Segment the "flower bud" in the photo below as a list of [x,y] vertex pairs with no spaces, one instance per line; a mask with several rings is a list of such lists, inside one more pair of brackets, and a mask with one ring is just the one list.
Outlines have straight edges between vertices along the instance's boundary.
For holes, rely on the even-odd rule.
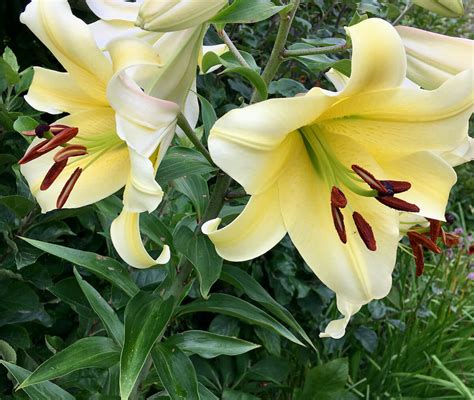
[[140,8],[136,24],[145,30],[163,32],[178,31],[199,25],[209,20],[217,14],[222,8],[228,4],[228,0],[144,0]]
[[463,0],[413,0],[413,3],[424,8],[428,10],[436,13],[442,16],[449,17],[459,17],[463,15],[464,11],[463,4]]
[[407,77],[414,82],[423,88],[431,90],[437,88],[450,78],[465,70],[472,68],[474,57],[474,41],[468,39],[451,37],[414,28],[402,26],[397,26],[396,29],[401,37],[406,50],[407,58]]

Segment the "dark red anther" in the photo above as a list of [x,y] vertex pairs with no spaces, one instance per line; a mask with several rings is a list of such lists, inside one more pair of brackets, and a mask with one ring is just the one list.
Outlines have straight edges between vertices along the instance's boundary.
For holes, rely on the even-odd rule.
[[441,222],[438,220],[436,220],[428,218],[427,220],[429,221],[430,225],[430,237],[432,242],[435,244],[441,233]]
[[84,146],[75,144],[73,145],[69,145],[63,148],[56,153],[53,158],[55,162],[60,162],[64,160],[66,160],[71,157],[81,156],[87,154],[87,148]]
[[336,230],[341,241],[344,245],[347,241],[347,237],[345,229],[344,218],[342,213],[339,208],[333,205],[331,205],[331,211],[334,224]]
[[65,204],[67,200],[82,172],[82,169],[79,167],[75,169],[75,170],[69,178],[65,184],[57,200],[56,205],[58,209],[61,209]]
[[471,244],[468,249],[468,255],[470,256],[474,254],[474,244]]
[[419,207],[414,204],[405,201],[395,197],[385,196],[377,196],[376,199],[381,203],[387,206],[396,210],[410,212],[418,212],[420,211]]
[[447,247],[451,248],[459,245],[460,241],[460,236],[457,235],[452,233],[447,233],[445,234],[446,238],[446,243],[445,243]]
[[408,191],[411,187],[411,183],[403,181],[385,180],[381,180],[383,181],[380,181],[389,192],[389,195],[391,195]]
[[44,140],[39,143],[26,152],[24,156],[18,161],[18,164],[24,164],[37,158],[38,158],[44,154],[43,152],[39,152],[39,150],[43,148],[47,143],[49,141],[45,140]]
[[343,192],[338,188],[334,186],[333,185],[331,192],[331,204],[335,206],[335,207],[342,208],[346,207],[347,203],[347,200]]
[[376,240],[372,228],[368,222],[364,219],[360,213],[354,212],[352,216],[358,231],[359,235],[368,249],[371,251],[376,251]]
[[389,195],[389,191],[382,183],[382,182],[375,178],[375,176],[368,171],[361,167],[357,165],[353,164],[351,167],[353,171],[357,173],[357,175],[365,181],[370,187],[378,192],[383,195]]
[[440,236],[443,244],[446,245],[447,245],[447,238],[446,233],[443,229],[442,227],[440,230]]
[[64,129],[59,133],[47,142],[39,151],[44,154],[66,143],[75,137],[78,133],[78,128],[68,128]]
[[48,171],[41,184],[40,189],[42,191],[46,190],[51,186],[67,165],[67,159],[64,160],[59,162],[55,162],[51,168]]
[[412,238],[409,234],[409,240],[411,248],[412,248],[415,259],[416,269],[416,276],[420,276],[423,274],[424,270],[424,255],[422,245],[417,242],[416,239]]
[[435,253],[439,254],[442,252],[440,248],[429,238],[417,232],[412,231],[408,231],[407,235],[410,241],[421,245],[431,251]]
[[63,130],[71,128],[69,126],[60,124],[50,125],[50,132],[54,135],[56,135],[62,132]]
[[50,130],[50,126],[47,124],[39,124],[35,129],[35,133],[38,138],[43,138],[45,133],[49,131]]

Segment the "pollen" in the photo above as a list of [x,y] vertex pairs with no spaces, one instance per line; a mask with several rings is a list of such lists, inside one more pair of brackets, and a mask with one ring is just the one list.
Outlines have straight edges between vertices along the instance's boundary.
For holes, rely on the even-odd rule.
[[369,251],[376,251],[376,240],[372,228],[368,222],[364,218],[360,213],[354,212],[352,216],[355,224],[357,228],[359,235]]

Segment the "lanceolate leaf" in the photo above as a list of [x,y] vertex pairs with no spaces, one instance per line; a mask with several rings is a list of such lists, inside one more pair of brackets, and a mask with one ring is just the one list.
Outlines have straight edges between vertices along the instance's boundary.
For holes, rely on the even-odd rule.
[[284,322],[298,333],[310,346],[314,348],[314,346],[311,340],[303,329],[288,311],[271,297],[268,293],[255,279],[240,268],[228,265],[224,265],[223,270],[221,275],[221,279],[237,288],[241,290],[249,297],[253,300],[259,303],[270,313]]
[[161,381],[172,400],[200,400],[197,378],[195,369],[191,361],[178,347],[160,343],[155,346],[152,352],[153,362],[157,371]]
[[194,330],[192,331],[187,331],[170,337],[166,342],[167,345],[174,345],[178,347],[183,351],[194,354],[197,354],[204,358],[213,358],[222,355],[232,356],[242,354],[260,347],[259,345],[240,339],[236,338],[203,331]]
[[[75,397],[58,386],[50,382],[44,382],[23,389],[31,400],[75,400]],[[19,383],[23,382],[31,373],[30,371],[11,363],[4,361],[0,361],[0,363],[4,365],[15,379]]]
[[271,329],[282,336],[295,343],[304,346],[289,330],[268,314],[257,307],[239,298],[225,294],[213,294],[206,300],[197,300],[180,308],[178,314],[184,314],[198,312],[213,312],[233,316],[241,319],[249,323],[254,324]]
[[277,6],[270,0],[235,0],[231,5],[225,8],[210,21],[213,23],[252,23],[264,20],[287,8],[289,6]]
[[120,349],[111,338],[103,337],[87,337],[77,341],[65,349],[59,352],[39,366],[26,380],[22,382],[21,387],[25,387],[63,376],[77,370],[88,368],[108,368],[119,362]]
[[114,339],[117,344],[121,346],[123,345],[124,337],[124,327],[123,325],[111,307],[91,285],[84,280],[82,278],[75,268],[74,273],[79,285],[91,306],[102,322],[109,336]]
[[44,251],[66,260],[72,263],[83,267],[101,278],[110,282],[122,290],[130,296],[136,294],[139,290],[135,283],[130,278],[125,268],[117,261],[108,257],[103,256],[92,253],[70,248],[49,243],[26,238],[21,238],[30,244]]
[[128,399],[143,366],[154,344],[165,328],[173,312],[174,298],[171,297],[164,301],[161,297],[143,292],[138,292],[129,302],[125,310],[125,339],[120,362],[121,367],[120,380],[120,388],[121,398],[124,400]]

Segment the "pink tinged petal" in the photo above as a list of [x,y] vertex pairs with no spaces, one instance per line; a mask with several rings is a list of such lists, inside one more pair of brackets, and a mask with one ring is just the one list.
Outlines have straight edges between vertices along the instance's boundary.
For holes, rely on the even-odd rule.
[[166,264],[170,259],[170,251],[169,246],[165,245],[159,257],[155,259],[150,256],[144,246],[140,234],[139,220],[140,214],[123,210],[119,216],[112,222],[111,229],[111,237],[113,245],[122,259],[131,266],[137,268],[142,269],[151,267],[155,265],[159,265]]
[[283,238],[286,233],[281,213],[278,192],[278,187],[275,185],[259,195],[252,196],[242,213],[231,223],[223,228],[218,229],[221,220],[219,218],[206,222],[202,227],[202,232],[207,235],[215,245],[217,253],[226,260],[233,261],[243,261],[255,258],[263,254],[272,248]]

